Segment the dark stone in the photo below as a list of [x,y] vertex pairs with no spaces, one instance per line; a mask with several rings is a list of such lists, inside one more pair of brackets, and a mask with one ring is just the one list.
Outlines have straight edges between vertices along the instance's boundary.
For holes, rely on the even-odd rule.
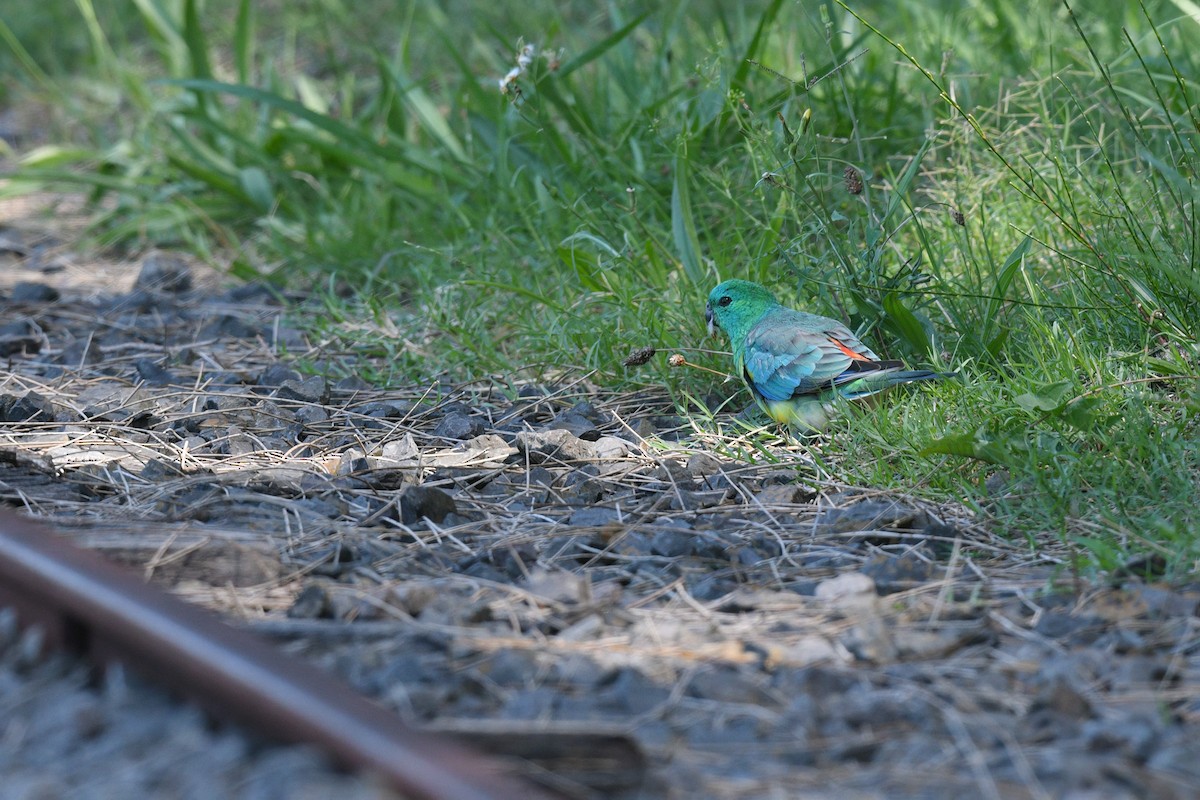
[[560,492],[560,498],[563,504],[570,506],[590,506],[601,500],[605,493],[605,487],[603,482],[594,479],[585,474],[580,477],[580,469],[566,475],[563,481],[564,488]]
[[60,299],[60,294],[57,289],[43,283],[22,281],[15,284],[12,289],[10,298],[13,303],[28,302],[32,303],[45,302],[54,302]]
[[293,381],[298,382],[302,380],[301,375],[295,370],[282,364],[277,363],[267,367],[261,372],[257,378],[256,383],[261,386],[268,387],[279,387],[288,381]]
[[[101,300],[96,309],[102,314],[109,315],[149,314],[159,309],[163,304],[163,296],[142,290],[135,289],[125,294],[114,296]],[[171,338],[172,342],[179,343],[190,342],[194,338],[189,334],[185,335],[181,333]]]
[[312,403],[318,403],[327,401],[327,385],[325,379],[320,376],[311,376],[302,380],[293,379],[291,378],[284,380],[272,394],[276,399]]
[[[347,505],[338,495],[332,494],[328,497],[303,497],[294,501],[296,508],[314,515],[334,519],[341,517],[347,513]],[[356,549],[343,541],[338,546],[339,557],[344,561],[349,557],[344,554],[353,554]],[[327,485],[327,481],[321,481]]]
[[328,594],[324,588],[317,584],[309,584],[300,592],[287,612],[288,618],[307,619],[328,618],[332,617]]
[[693,598],[705,602],[711,602],[726,596],[738,589],[738,582],[730,576],[714,573],[708,573],[688,584],[688,592]]
[[543,466],[532,466],[524,476],[517,476],[513,482],[518,485],[541,486],[547,488],[553,487],[555,480],[555,475],[550,470]]
[[667,495],[669,499],[668,508],[681,511],[696,511],[720,505],[726,498],[727,493],[724,489],[704,491],[697,491],[680,488],[676,490],[667,489]]
[[344,542],[336,542],[317,554],[318,563],[313,568],[313,573],[333,577],[337,577],[342,575],[354,566],[358,559],[359,554],[355,548]]
[[134,289],[150,292],[160,292],[176,294],[191,290],[193,283],[190,267],[178,256],[155,253],[145,259],[134,285]]
[[1043,614],[1036,625],[1035,630],[1038,634],[1053,639],[1065,639],[1069,637],[1074,641],[1080,641],[1086,639],[1093,639],[1100,634],[1104,627],[1103,621],[1098,618],[1087,615],[1074,615],[1064,612],[1050,611]]
[[259,281],[245,284],[231,288],[224,295],[226,300],[237,303],[255,302],[273,304],[278,303],[279,297],[279,291],[270,285]]
[[1095,753],[1117,754],[1143,764],[1156,752],[1162,736],[1163,728],[1161,721],[1147,715],[1128,714],[1117,718],[1102,718],[1091,720],[1084,724],[1081,734],[1088,750]]
[[53,404],[39,393],[30,390],[20,398],[10,394],[0,395],[0,422],[30,422],[34,421],[49,422],[54,420],[55,413]]
[[294,417],[296,421],[302,425],[313,425],[328,421],[329,417],[329,413],[322,406],[314,404],[310,404],[301,407],[294,412]]
[[764,706],[778,706],[779,700],[762,685],[761,672],[728,666],[709,666],[701,668],[694,673],[687,686],[686,694],[691,697],[726,703],[750,704]]
[[152,458],[144,465],[140,473],[141,479],[151,482],[158,482],[183,477],[186,473],[173,463],[159,458]]
[[539,673],[539,655],[536,650],[516,649],[509,649],[499,651],[481,664],[481,671],[492,681],[500,686],[511,687],[520,687],[528,685]]
[[644,714],[666,700],[672,694],[668,687],[658,684],[634,667],[622,667],[615,670],[598,688],[597,704],[604,709],[624,716]]
[[567,430],[555,430],[517,433],[515,443],[519,455],[531,464],[539,464],[550,461],[559,462],[575,462],[589,460],[594,454],[594,450],[586,443]]
[[811,503],[818,494],[810,487],[795,483],[778,484],[769,482],[756,496],[756,500],[763,506],[769,509],[774,506],[783,505],[794,505]]
[[[633,530],[626,530],[620,535],[615,537],[611,542],[608,549],[615,553],[627,556],[647,556],[654,555],[650,536],[645,532]],[[631,571],[635,572],[648,566],[656,568],[660,566],[659,558],[646,562],[633,562],[630,566]]]
[[433,431],[433,436],[455,440],[463,440],[470,439],[483,434],[486,428],[482,420],[464,413],[456,411],[444,416]]
[[702,452],[698,452],[689,457],[686,466],[687,473],[693,477],[700,478],[716,474],[722,470],[722,462],[710,454]]
[[754,549],[747,546],[740,546],[733,549],[729,556],[729,560],[733,563],[743,566],[754,566],[760,563],[763,559]]
[[104,358],[102,350],[94,337],[90,337],[75,341],[64,346],[58,360],[61,364],[69,369],[76,369],[97,364],[103,362]]
[[233,456],[246,456],[265,449],[258,438],[244,432],[236,426],[231,426],[227,431],[225,440],[220,446],[220,452]]
[[506,698],[503,707],[496,712],[501,718],[515,720],[534,720],[560,716],[562,712],[554,711],[559,699],[556,692],[547,688],[536,688],[511,692]]
[[162,367],[153,359],[143,358],[134,362],[134,369],[139,379],[145,383],[154,386],[178,385],[183,382],[168,370]]
[[353,409],[356,414],[377,419],[398,419],[403,417],[411,411],[411,406],[403,401],[390,402],[384,401],[377,401],[364,404],[360,407]]
[[[682,732],[689,746],[694,748],[708,750],[724,748],[747,748],[760,740],[766,725],[753,715],[741,714],[709,718],[697,724],[690,725]],[[740,764],[741,768],[747,776],[754,770],[750,765]]]
[[576,403],[569,411],[598,424],[604,422],[606,415],[591,402],[584,400]]
[[197,339],[224,339],[228,338],[244,340],[250,340],[265,337],[266,331],[262,326],[255,325],[243,318],[226,314],[222,314],[215,317],[203,327],[197,335]]
[[355,375],[340,379],[334,384],[332,388],[334,392],[345,394],[351,394],[364,391],[372,390],[374,387],[361,378]]
[[911,690],[895,688],[872,688],[859,691],[845,693],[839,697],[836,705],[830,712],[837,715],[852,729],[876,727],[894,731],[902,727],[928,730],[937,726],[941,716],[929,706],[927,701]]
[[270,345],[278,349],[294,352],[301,352],[308,348],[309,342],[307,335],[301,330],[286,326],[273,325],[264,331],[265,337]]
[[1069,719],[1088,719],[1096,714],[1091,702],[1074,686],[1065,679],[1056,678],[1041,689],[1028,710],[1029,716],[1041,711],[1050,711]]
[[877,554],[866,561],[859,570],[873,579],[879,594],[884,595],[906,590],[925,584],[933,578],[934,565],[927,557],[923,558],[919,548],[913,548],[898,556],[883,554]]
[[928,527],[929,522],[924,512],[891,500],[870,500],[859,501],[845,507],[824,509],[819,513],[815,524],[819,526],[828,526],[832,531],[837,533],[880,530],[923,530]]
[[618,523],[622,516],[616,508],[604,506],[591,506],[577,509],[571,513],[567,521],[568,525],[584,527],[601,527]]
[[413,486],[404,490],[400,499],[401,523],[408,525],[414,524],[426,518],[437,524],[442,523],[448,514],[457,512],[457,504],[451,496],[439,488],[427,486]]
[[650,549],[654,554],[666,557],[675,558],[685,556],[693,552],[695,538],[689,528],[681,526],[674,529],[659,523],[656,531],[650,539]]
[[573,411],[568,411],[558,415],[545,426],[545,430],[565,430],[585,441],[597,441],[601,435],[600,430],[592,420]]
[[538,561],[537,554],[532,545],[528,543],[495,549],[489,554],[489,558],[494,567],[504,575],[507,581],[519,579],[529,574],[531,568]]
[[40,351],[43,343],[42,336],[27,321],[20,320],[15,322],[0,326],[0,357],[6,357],[17,354],[35,354]]

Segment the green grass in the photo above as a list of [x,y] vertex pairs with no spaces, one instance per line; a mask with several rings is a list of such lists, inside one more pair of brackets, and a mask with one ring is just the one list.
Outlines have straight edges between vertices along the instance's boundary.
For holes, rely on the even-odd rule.
[[[569,380],[585,375],[601,387],[666,386],[681,406],[731,390],[703,372],[667,368],[664,355],[636,370],[620,365],[631,349],[651,345],[721,370],[727,358],[704,352],[702,302],[717,279],[740,277],[767,283],[796,305],[845,319],[882,354],[961,370],[962,381],[903,395],[837,423],[821,454],[828,477],[975,503],[1014,536],[1055,537],[1074,545],[1083,564],[1110,571],[1134,553],[1163,552],[1177,572],[1194,567],[1197,545],[1200,286],[1196,213],[1200,86],[1191,4],[1169,2],[1065,4],[880,2],[594,4],[550,2],[421,4],[140,1],[113,19],[90,0],[57,1],[7,20],[0,64],[23,70],[25,84],[0,100],[28,104],[52,86],[65,115],[58,144],[22,153],[20,182],[80,186],[98,200],[94,237],[112,247],[181,246],[224,263],[238,276],[310,284],[326,294],[327,314],[308,323],[326,339],[369,357],[371,379],[394,384],[493,376]],[[70,58],[56,56],[35,15],[53,15],[65,41],[85,44]],[[500,92],[522,42],[538,45],[530,65]],[[1011,496],[992,503],[983,480],[999,470],[1010,476]]]

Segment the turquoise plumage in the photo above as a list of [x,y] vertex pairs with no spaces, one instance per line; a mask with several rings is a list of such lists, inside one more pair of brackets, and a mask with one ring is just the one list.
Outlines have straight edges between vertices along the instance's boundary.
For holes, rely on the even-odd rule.
[[736,374],[743,379],[757,402],[772,419],[797,431],[822,429],[839,400],[859,400],[905,383],[953,377],[953,373],[939,373],[928,370],[906,370],[902,362],[882,360],[841,323],[833,319],[781,306],[767,289],[749,281],[731,280],[719,284],[709,295],[705,314],[711,334],[716,326],[726,332],[731,342]]

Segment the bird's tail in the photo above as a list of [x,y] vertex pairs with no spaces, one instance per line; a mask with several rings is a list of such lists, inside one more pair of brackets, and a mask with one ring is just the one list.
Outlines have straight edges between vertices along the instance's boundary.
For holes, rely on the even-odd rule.
[[947,379],[955,377],[958,373],[940,373],[929,370],[890,370],[866,375],[837,387],[837,393],[846,399],[853,400],[862,399],[886,390],[894,386],[921,381]]

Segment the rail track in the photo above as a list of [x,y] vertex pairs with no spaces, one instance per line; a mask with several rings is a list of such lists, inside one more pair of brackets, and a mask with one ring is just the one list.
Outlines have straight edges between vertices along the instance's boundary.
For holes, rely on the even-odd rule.
[[509,772],[503,765],[458,743],[406,727],[396,715],[368,701],[331,676],[287,656],[250,633],[226,625],[210,613],[177,600],[94,554],[69,544],[46,527],[0,509],[0,607],[14,607],[23,626],[39,625],[49,647],[73,652],[101,667],[116,660],[196,702],[214,717],[243,724],[276,741],[315,745],[345,767],[374,772],[407,796],[435,800],[520,800],[561,796]]

